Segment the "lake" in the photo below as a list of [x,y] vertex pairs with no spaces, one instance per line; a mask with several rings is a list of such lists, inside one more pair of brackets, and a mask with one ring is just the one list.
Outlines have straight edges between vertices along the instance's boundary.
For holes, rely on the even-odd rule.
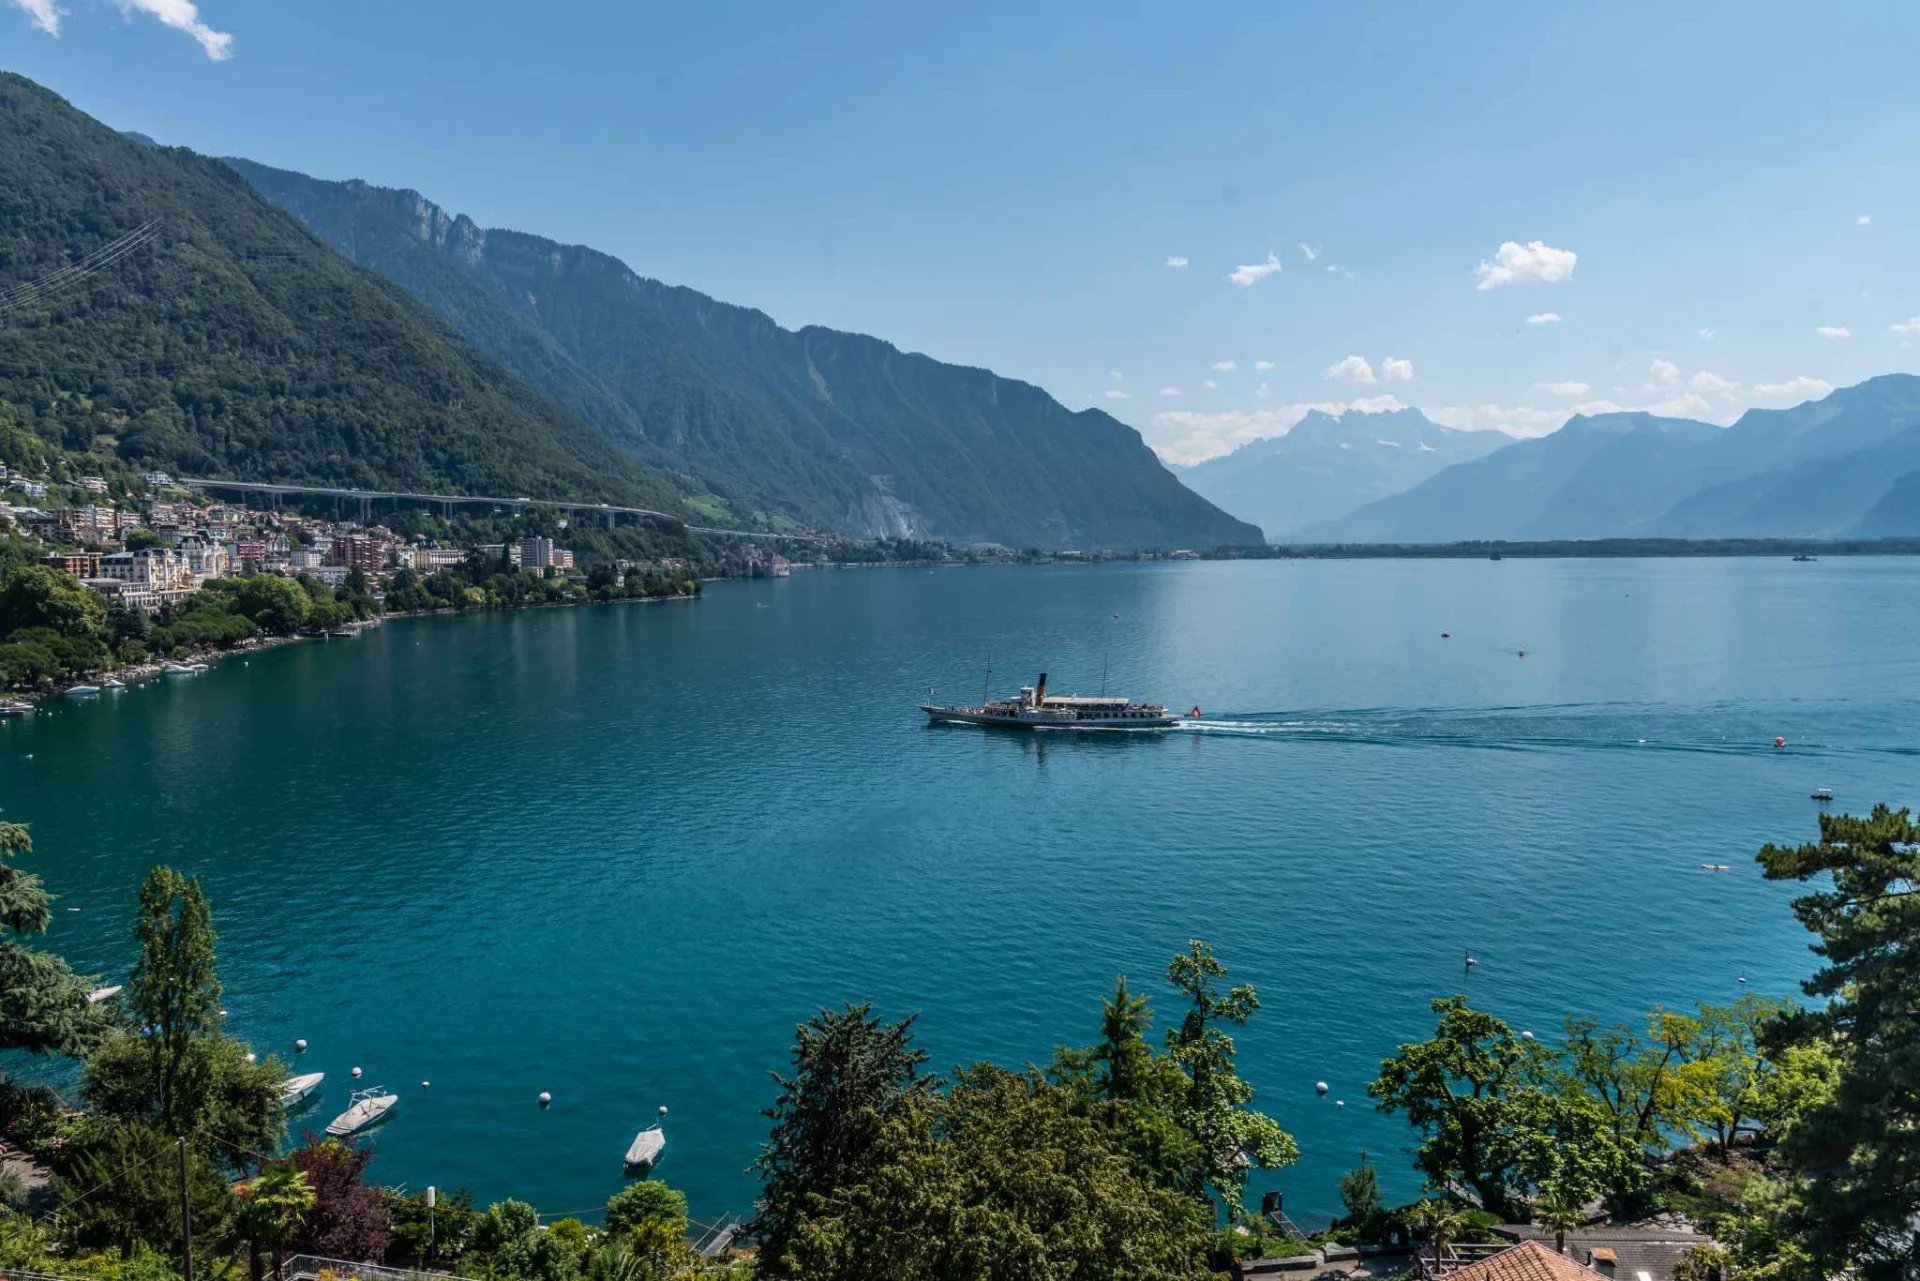
[[[1366,1148],[1393,1196],[1413,1194],[1409,1131],[1368,1107],[1364,1088],[1384,1055],[1430,1028],[1429,998],[1461,990],[1522,1027],[1555,1030],[1567,1014],[1636,1017],[1653,1005],[1793,992],[1813,963],[1783,887],[1763,882],[1751,857],[1763,842],[1813,836],[1819,785],[1852,809],[1909,798],[1920,740],[1920,560],[1315,561],[824,572],[710,589],[701,601],[396,621],[354,640],[288,646],[0,728],[0,808],[33,826],[32,866],[62,897],[50,944],[110,982],[126,975],[137,882],[159,861],[197,873],[213,900],[232,1029],[328,1078],[297,1125],[318,1129],[345,1104],[353,1065],[402,1100],[377,1137],[380,1178],[527,1198],[547,1214],[592,1210],[620,1185],[621,1152],[661,1104],[672,1108],[660,1176],[689,1193],[697,1220],[751,1207],[753,1160],[795,1023],[820,1006],[861,998],[917,1024],[937,1067],[985,1057],[1016,1065],[1097,1036],[1100,996],[1123,971],[1173,1017],[1163,968],[1190,937],[1205,937],[1264,1007],[1238,1038],[1243,1070],[1305,1155],[1271,1181],[1300,1218],[1335,1212],[1334,1180]],[[1160,733],[1023,735],[927,725],[914,705],[928,693],[976,698],[989,663],[1000,694],[1048,672],[1055,692],[1125,692],[1205,713],[1201,727]]]

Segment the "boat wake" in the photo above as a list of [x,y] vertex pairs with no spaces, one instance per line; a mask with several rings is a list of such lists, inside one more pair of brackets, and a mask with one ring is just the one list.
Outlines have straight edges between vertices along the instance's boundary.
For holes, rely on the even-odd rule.
[[[1409,708],[1341,709],[1318,711],[1234,712],[1178,721],[1171,731],[1210,736],[1393,746],[1452,746],[1498,751],[1616,750],[1744,755],[1872,753],[1905,754],[1915,751],[1911,744],[1822,741],[1826,735],[1804,733],[1813,718],[1805,706],[1769,711],[1752,707],[1613,704],[1433,709]],[[1802,737],[1789,736],[1785,748],[1774,746],[1781,727],[1802,728]]]

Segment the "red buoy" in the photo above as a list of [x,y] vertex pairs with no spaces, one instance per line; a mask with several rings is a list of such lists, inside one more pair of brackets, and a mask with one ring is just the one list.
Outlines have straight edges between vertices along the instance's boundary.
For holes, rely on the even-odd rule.
[[1782,736],[1776,736],[1773,741],[1773,745],[1776,750],[1784,749],[1786,745],[1786,739]]

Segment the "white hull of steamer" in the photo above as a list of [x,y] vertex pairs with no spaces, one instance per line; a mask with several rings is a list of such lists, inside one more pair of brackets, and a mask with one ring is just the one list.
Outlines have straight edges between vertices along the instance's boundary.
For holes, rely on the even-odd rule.
[[1019,729],[1119,730],[1168,728],[1177,724],[1181,718],[1159,705],[1135,703],[1124,697],[1048,696],[1044,672],[1035,687],[1023,687],[1014,699],[990,700],[978,706],[922,704],[921,709],[933,721]]

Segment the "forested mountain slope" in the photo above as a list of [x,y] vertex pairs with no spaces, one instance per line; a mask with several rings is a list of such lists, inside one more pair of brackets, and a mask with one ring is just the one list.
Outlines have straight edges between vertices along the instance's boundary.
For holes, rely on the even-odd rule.
[[0,394],[40,437],[69,450],[97,449],[177,473],[386,488],[584,498],[680,509],[680,488],[471,348],[407,292],[346,260],[255,193],[221,162],[123,137],[22,76],[0,72]]

